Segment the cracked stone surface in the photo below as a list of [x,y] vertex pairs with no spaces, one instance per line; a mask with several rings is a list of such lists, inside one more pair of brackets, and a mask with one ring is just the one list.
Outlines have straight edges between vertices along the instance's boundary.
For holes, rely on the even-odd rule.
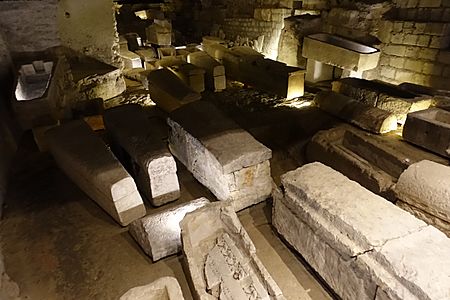
[[162,277],[147,285],[136,287],[131,289],[121,296],[119,300],[185,300],[179,284],[176,278],[169,276],[165,276],[167,277]]
[[186,105],[170,114],[168,123],[171,128],[169,139],[169,145],[172,152],[202,184],[209,188],[220,201],[230,201],[237,211],[267,199],[271,192],[270,160],[272,151],[260,143],[247,132],[239,127],[235,122],[228,118],[212,104],[204,101],[199,101]]
[[166,142],[167,130],[164,123],[159,123],[157,118],[149,119],[141,106],[136,104],[130,104],[113,108],[106,111],[104,115],[104,120],[105,126],[114,143],[121,148],[124,149],[133,162],[133,174],[136,179],[138,187],[150,201],[154,206],[159,206],[177,199],[180,195],[180,189],[177,174],[176,162],[169,150]]
[[438,163],[426,160],[424,160],[412,165],[402,173],[395,188],[395,192],[398,199],[402,202],[401,206],[405,208],[424,221],[441,229],[448,235],[450,234],[450,167],[442,165]]
[[[282,178],[284,193],[279,191],[274,194],[273,224],[280,234],[291,244],[343,299],[447,299],[450,295],[449,268],[450,258],[442,252],[450,250],[450,240],[442,233],[382,198],[374,194],[330,168],[320,163],[312,163],[285,174]],[[423,245],[427,245],[427,255],[421,255]]]
[[181,249],[181,236],[179,224],[186,214],[206,205],[210,201],[205,198],[200,198],[176,206],[158,213],[151,214],[144,217],[131,223],[129,228],[130,233],[142,248],[146,254],[150,256],[154,262],[170,255],[178,253]]
[[58,165],[67,175],[77,185],[119,223],[124,226],[145,215],[146,211],[141,197],[133,179],[123,167],[103,141],[90,128],[83,120],[78,121],[72,121],[47,131],[47,139],[50,151],[55,159]]
[[262,264],[256,254],[256,248],[240,222],[233,208],[222,202],[215,202],[207,205],[193,212],[187,214],[180,224],[182,232],[183,250],[193,288],[193,294],[198,299],[269,299],[278,300],[285,299],[280,289]]

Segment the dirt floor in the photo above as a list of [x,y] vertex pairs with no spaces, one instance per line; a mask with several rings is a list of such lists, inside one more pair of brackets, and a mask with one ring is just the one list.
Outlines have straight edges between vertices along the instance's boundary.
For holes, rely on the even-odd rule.
[[[23,139],[16,157],[0,230],[0,236],[8,275],[20,285],[22,299],[117,299],[130,288],[149,283],[162,276],[175,276],[179,281],[186,299],[192,299],[184,273],[182,255],[174,255],[154,263],[143,252],[125,229],[121,227],[87,196],[58,169],[49,153],[39,153],[29,133]],[[273,151],[271,163],[274,180],[278,185],[280,175],[299,166],[303,159],[301,155],[302,147],[310,136],[321,129],[330,127],[336,121],[314,108],[299,110],[288,108],[268,108],[255,111],[243,109],[228,110],[227,113]],[[305,299],[306,293],[313,299],[331,299],[327,289],[314,277],[302,259],[283,243],[270,224],[271,204],[270,200],[240,212],[239,216],[256,246],[259,256],[288,299]],[[174,205],[204,196],[214,201],[214,196],[204,187],[196,181],[182,165],[178,163],[181,186],[181,199],[170,205]],[[217,95],[212,95],[219,106],[225,103],[218,100]],[[148,204],[147,213],[157,211]]]

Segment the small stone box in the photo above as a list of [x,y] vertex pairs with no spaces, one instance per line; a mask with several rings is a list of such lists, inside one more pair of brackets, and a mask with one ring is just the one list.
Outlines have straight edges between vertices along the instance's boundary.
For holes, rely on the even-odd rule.
[[439,108],[432,108],[430,109],[416,112],[408,114],[408,116],[403,131],[403,138],[407,141],[446,157],[450,157],[450,112]]

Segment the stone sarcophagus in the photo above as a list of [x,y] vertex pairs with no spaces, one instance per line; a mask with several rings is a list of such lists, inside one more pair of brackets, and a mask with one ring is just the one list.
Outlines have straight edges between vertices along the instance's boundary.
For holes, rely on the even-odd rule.
[[242,129],[233,121],[228,118],[213,105],[205,101],[197,101],[186,105],[172,112],[169,116],[168,123],[170,127],[169,146],[172,152],[186,167],[200,183],[209,188],[220,201],[229,201],[237,211],[267,199],[271,193],[271,181],[270,166],[271,150],[260,143],[246,131]]
[[212,203],[191,213],[188,213],[180,224],[181,228],[183,244],[183,251],[193,288],[193,295],[195,299],[203,300],[224,299],[251,299],[280,300],[285,299],[280,289],[257,256],[255,246],[240,222],[233,208],[223,203]]

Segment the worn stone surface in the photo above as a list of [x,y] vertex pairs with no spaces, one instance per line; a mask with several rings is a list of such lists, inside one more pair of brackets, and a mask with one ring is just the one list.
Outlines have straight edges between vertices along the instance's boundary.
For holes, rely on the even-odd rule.
[[269,197],[271,190],[270,162],[271,151],[252,137],[249,133],[242,129],[233,121],[225,116],[213,105],[204,101],[198,101],[184,106],[170,114],[168,122],[171,129],[169,138],[170,148],[174,154],[201,183],[210,189],[219,200],[230,201],[235,209],[239,210],[262,201]]
[[[402,173],[395,188],[397,198],[413,207],[420,209],[416,214],[418,216],[425,213],[430,216],[425,216],[425,222],[433,217],[439,220],[430,223],[437,223],[442,222],[450,223],[450,167],[424,159],[423,161],[413,164]],[[441,228],[444,226],[437,226]]]
[[189,63],[183,62],[185,61],[180,61],[180,63],[174,64],[168,68],[177,75],[187,85],[194,91],[201,94],[205,89],[205,80],[204,78],[205,70],[201,68],[195,66]]
[[192,64],[205,70],[205,83],[208,88],[214,91],[220,91],[226,89],[226,83],[225,70],[224,66],[217,61],[206,53],[207,52],[199,51],[188,54],[187,61]]
[[408,114],[407,120],[403,129],[403,138],[409,142],[432,151],[445,157],[450,157],[450,112],[439,108],[433,108],[429,109]]
[[47,139],[50,151],[55,159],[59,167],[88,195],[120,224],[125,226],[136,219],[145,215],[145,209],[140,195],[133,180],[123,167],[104,143],[89,127],[84,121],[73,121],[47,131]]
[[192,90],[179,78],[172,72],[165,68],[154,70],[146,72],[143,79],[144,81],[144,87],[149,89],[151,98],[159,107],[167,112],[171,112],[175,109],[180,107],[185,104],[191,102],[201,99],[201,95]]
[[285,299],[278,286],[267,271],[257,256],[255,247],[236,215],[233,208],[223,203],[213,203],[186,215],[180,224],[182,232],[183,250],[192,283],[194,295],[197,299],[252,299],[258,295],[262,299]]
[[431,103],[431,97],[427,96],[421,96],[401,89],[396,86],[386,83],[355,78],[346,78],[333,82],[333,91],[341,93],[371,106],[385,110],[395,115],[400,123],[404,124],[407,114],[411,112],[427,109]]
[[316,95],[315,100],[319,107],[323,110],[331,114],[355,125],[365,130],[375,133],[386,133],[397,129],[397,118],[390,113],[375,107],[369,106],[351,98],[334,92],[321,92]]
[[162,277],[147,285],[136,287],[131,289],[121,296],[119,300],[185,300],[179,284],[176,278],[167,276],[166,277]]
[[[436,229],[415,218],[382,198],[373,194],[334,170],[319,163],[313,163],[287,173],[281,177],[285,193],[275,193],[273,219],[274,225],[290,244],[295,247],[343,299],[444,299],[449,297],[448,266],[450,260],[442,253],[450,247],[450,241]],[[421,254],[423,244],[429,245],[425,256]]]
[[167,210],[162,211],[158,213],[151,214],[133,222],[130,225],[130,233],[139,244],[145,252],[148,255],[155,261],[177,253],[181,250],[181,240],[179,224],[186,214],[206,205],[210,201],[205,198],[200,198],[176,206]]
[[133,163],[133,174],[136,179],[138,187],[145,195],[153,205],[159,206],[177,199],[180,195],[180,189],[178,180],[176,163],[167,146],[166,138],[167,136],[167,128],[161,124],[158,127],[158,119],[150,120],[140,105],[136,104],[129,104],[110,109],[105,112],[104,117],[105,126],[108,132],[115,144],[125,150]]

